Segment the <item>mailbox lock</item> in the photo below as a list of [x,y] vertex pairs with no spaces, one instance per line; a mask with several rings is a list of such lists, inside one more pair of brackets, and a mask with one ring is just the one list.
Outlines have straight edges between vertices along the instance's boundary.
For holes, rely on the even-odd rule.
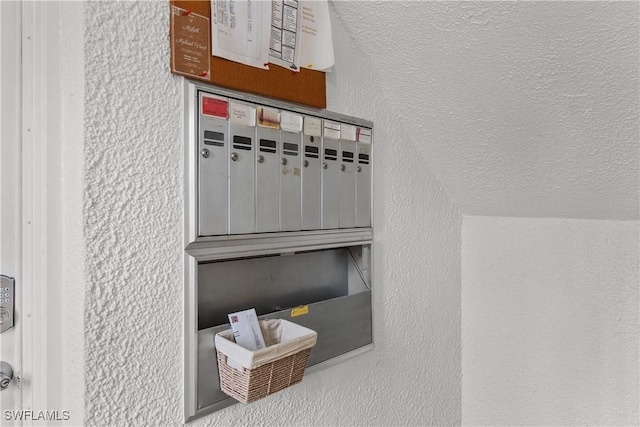
[[303,162],[303,166],[306,167],[308,167],[309,163],[309,162],[308,160],[304,160]]
[[325,162],[323,162],[322,168],[325,169],[329,168],[328,167],[328,164]]
[[264,161],[264,157],[263,155],[259,155],[257,159],[258,163],[263,163]]
[[359,174],[362,170],[361,166],[357,166],[356,170]]
[[310,142],[314,142],[314,136],[310,136]]
[[288,160],[285,158],[283,158],[282,161],[282,165],[286,165],[288,164]]
[[203,148],[205,149],[202,149],[201,153],[204,158],[208,158],[210,154],[209,150],[207,148]]
[[235,152],[234,151],[231,155],[231,160],[233,161],[237,161],[239,157],[237,153]]
[[341,171],[345,171],[346,167],[343,163],[340,167]]

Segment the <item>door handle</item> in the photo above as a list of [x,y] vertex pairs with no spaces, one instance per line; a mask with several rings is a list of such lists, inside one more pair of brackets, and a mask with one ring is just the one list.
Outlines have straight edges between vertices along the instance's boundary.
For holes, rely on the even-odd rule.
[[8,362],[0,361],[0,391],[7,389],[11,384],[13,377],[13,370],[10,364],[6,363]]

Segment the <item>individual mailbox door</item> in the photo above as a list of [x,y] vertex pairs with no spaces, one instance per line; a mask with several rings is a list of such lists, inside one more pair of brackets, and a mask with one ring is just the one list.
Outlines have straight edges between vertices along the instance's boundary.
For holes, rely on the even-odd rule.
[[254,233],[255,229],[255,186],[255,165],[256,110],[252,105],[230,102],[229,107],[230,132],[229,193],[229,214],[230,234]]
[[321,150],[322,146],[322,119],[308,116],[304,118],[302,173],[302,192],[301,196],[302,210],[302,230],[313,230],[321,228],[321,172],[322,154]]
[[339,198],[339,224],[340,228],[351,228],[356,226],[356,166],[355,162],[356,144],[356,127],[351,125],[341,124],[341,134],[339,158],[340,159]]
[[198,147],[198,172],[199,176],[198,201],[198,235],[203,236],[228,234],[228,99],[204,93],[199,94]]
[[358,128],[356,180],[356,227],[370,227],[371,225],[371,130],[366,128]]
[[339,194],[340,172],[338,157],[340,148],[340,123],[324,120],[323,133],[323,153],[322,176],[322,229],[332,229],[339,228]]
[[255,220],[256,232],[273,232],[279,230],[279,206],[278,202],[279,194],[280,142],[279,113],[276,109],[264,107],[257,107],[257,145],[256,168],[256,216]]
[[283,231],[297,231],[301,229],[301,169],[302,147],[302,116],[284,111],[281,114],[281,136],[282,140],[280,186],[280,229]]

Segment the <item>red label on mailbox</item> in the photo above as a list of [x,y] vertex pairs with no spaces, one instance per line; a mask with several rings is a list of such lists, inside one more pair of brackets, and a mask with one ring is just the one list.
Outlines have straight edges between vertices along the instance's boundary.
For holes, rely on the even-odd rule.
[[222,99],[204,96],[202,98],[202,114],[215,117],[226,119],[228,118],[228,102]]

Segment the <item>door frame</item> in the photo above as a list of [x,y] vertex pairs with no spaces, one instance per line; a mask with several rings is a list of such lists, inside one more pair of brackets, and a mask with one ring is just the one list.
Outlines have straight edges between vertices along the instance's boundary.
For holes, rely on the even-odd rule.
[[[15,167],[20,183],[18,193],[20,207],[19,232],[21,264],[16,282],[16,322],[20,321],[21,357],[20,367],[21,411],[68,411],[70,418],[64,417],[63,424],[78,425],[84,422],[84,243],[83,239],[84,107],[84,2],[45,2],[2,2],[15,16],[16,29],[8,36],[18,48],[17,58],[2,59],[3,73],[9,62],[19,63],[15,86],[20,88],[14,122],[19,124],[15,143],[19,146]],[[22,425],[32,424],[27,416]]]
[[[1,132],[2,145],[0,160],[2,164],[1,191],[2,220],[3,226],[2,256],[0,267],[0,273],[13,278],[16,283],[14,297],[14,326],[1,336],[2,346],[0,355],[4,361],[10,364],[13,370],[14,378],[9,388],[1,392],[2,409],[20,410],[24,408],[24,399],[28,397],[29,388],[20,380],[24,377],[23,348],[23,341],[26,337],[22,320],[23,296],[23,288],[19,284],[23,283],[24,265],[21,260],[24,249],[22,230],[22,202],[21,127],[21,50],[22,12],[20,3],[3,1],[0,5],[0,40],[1,46],[0,76],[2,83],[1,109],[2,113]],[[7,419],[3,410],[2,420],[15,425],[22,425],[19,421]]]

